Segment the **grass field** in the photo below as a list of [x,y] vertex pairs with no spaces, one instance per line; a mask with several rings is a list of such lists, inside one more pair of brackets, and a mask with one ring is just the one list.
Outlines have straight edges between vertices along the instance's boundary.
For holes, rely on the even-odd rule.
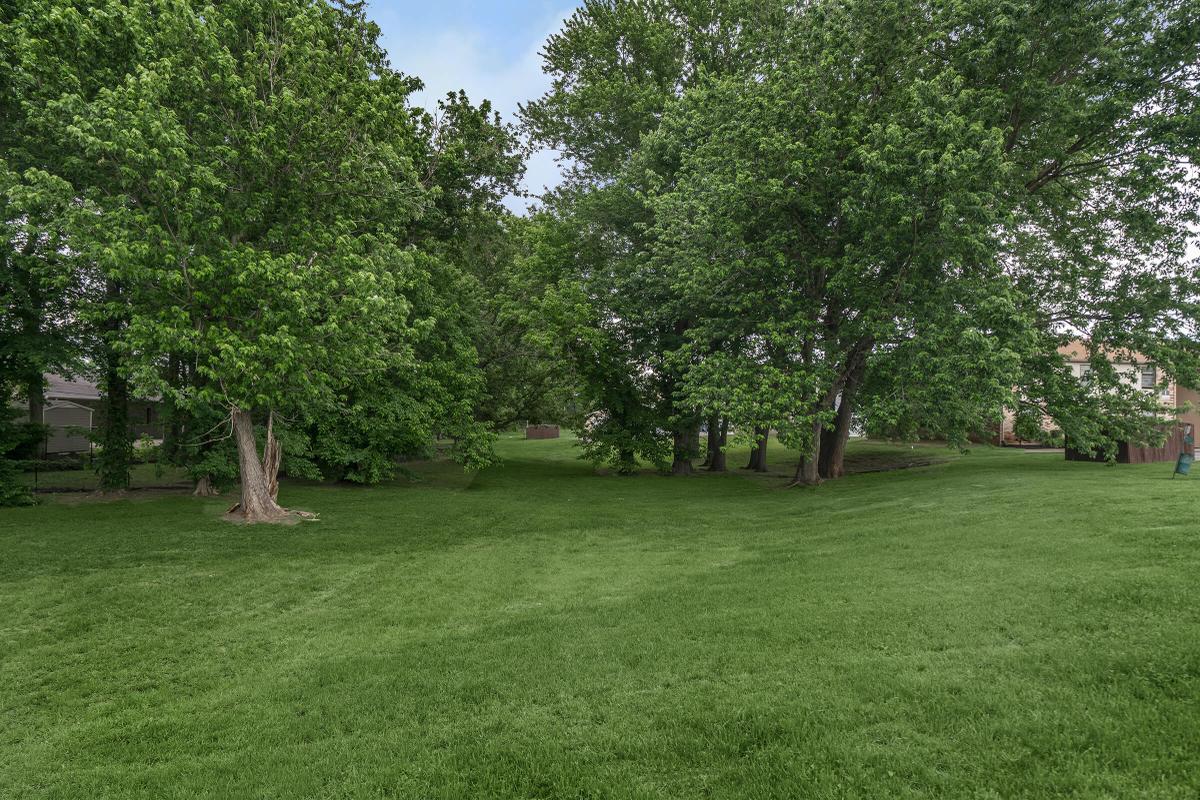
[[[113,502],[80,499],[0,512],[0,798],[906,798],[1197,798],[1200,785],[1200,480],[1170,480],[1170,465],[1115,467],[1062,461],[1063,456],[983,449],[925,468],[857,475],[813,490],[780,489],[781,480],[735,474],[689,478],[594,476],[567,441],[502,441],[503,465],[469,479],[438,468],[422,482],[371,488],[286,484],[283,502],[320,513],[321,521],[290,527],[241,527],[219,520],[229,502],[150,493]],[[904,451],[859,445],[859,455]]]

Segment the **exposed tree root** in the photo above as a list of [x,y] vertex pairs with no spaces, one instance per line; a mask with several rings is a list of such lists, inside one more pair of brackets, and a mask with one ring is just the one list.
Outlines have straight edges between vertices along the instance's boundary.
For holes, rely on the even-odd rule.
[[272,524],[291,525],[306,521],[319,521],[319,517],[316,513],[279,507],[277,511],[265,514],[256,514],[252,517],[247,515],[243,510],[240,501],[229,508],[224,515],[225,520],[241,524]]
[[220,493],[213,484],[209,476],[203,476],[197,480],[192,495],[198,497],[217,497]]

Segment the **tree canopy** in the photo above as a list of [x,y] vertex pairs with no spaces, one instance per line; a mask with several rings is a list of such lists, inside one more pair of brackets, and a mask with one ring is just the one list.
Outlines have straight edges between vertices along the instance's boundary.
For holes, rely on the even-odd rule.
[[[545,51],[554,88],[524,113],[532,129],[580,162],[567,185],[546,205],[560,227],[581,232],[561,278],[579,288],[593,327],[608,334],[622,356],[613,363],[651,419],[626,425],[615,402],[593,436],[657,439],[674,430],[675,464],[689,459],[689,431],[700,418],[726,419],[746,436],[772,429],[805,453],[795,480],[807,484],[841,474],[841,454],[853,419],[898,435],[931,434],[962,442],[996,424],[1003,410],[1049,417],[1080,450],[1104,449],[1115,439],[1155,437],[1158,398],[1123,385],[1105,354],[1136,350],[1162,366],[1164,377],[1195,385],[1196,265],[1186,260],[1186,240],[1196,224],[1197,87],[1200,41],[1195,3],[1007,4],[831,1],[783,4],[757,14],[736,3],[588,3]],[[1088,339],[1100,364],[1087,386],[1066,373],[1055,347],[1078,335]],[[705,32],[699,43],[665,32]]]
[[[240,480],[239,516],[252,521],[290,518],[276,500],[278,473],[372,483],[392,476],[403,458],[430,456],[439,439],[470,469],[489,464],[495,431],[526,421],[567,422],[579,431],[584,456],[628,472],[647,462],[680,475],[691,472],[707,427],[707,467],[722,471],[729,441],[755,444],[750,467],[766,470],[768,434],[803,452],[794,480],[807,485],[842,475],[846,441],[856,425],[885,436],[935,436],[956,445],[991,434],[1006,413],[1029,435],[1060,438],[1079,450],[1112,453],[1116,440],[1154,441],[1167,414],[1156,394],[1128,384],[1113,363],[1134,353],[1155,363],[1157,380],[1200,386],[1200,269],[1187,248],[1198,227],[1200,12],[1196,0],[1098,0],[1089,4],[967,0],[586,0],[542,49],[550,90],[522,105],[516,127],[487,102],[453,91],[428,112],[410,102],[422,81],[392,68],[364,4],[347,0],[100,0],[0,0],[0,389],[40,420],[44,372],[93,374],[106,394],[99,466],[106,490],[129,485],[131,397],[159,397],[166,413],[164,456],[193,475],[199,494]],[[519,192],[526,155],[539,144],[561,151],[566,179],[523,218],[503,204]],[[1057,348],[1082,339],[1093,367],[1086,381],[1066,366]],[[0,439],[17,444],[20,432],[5,423]]]

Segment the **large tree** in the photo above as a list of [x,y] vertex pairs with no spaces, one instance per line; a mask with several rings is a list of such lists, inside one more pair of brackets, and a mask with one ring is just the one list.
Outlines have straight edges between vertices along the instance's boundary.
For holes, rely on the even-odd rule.
[[504,301],[496,292],[513,263],[512,228],[516,223],[501,203],[505,196],[516,192],[523,170],[524,148],[514,127],[503,122],[487,101],[474,105],[462,91],[443,97],[432,114],[416,113],[413,165],[426,200],[420,215],[403,229],[403,244],[416,252],[420,281],[406,281],[401,289],[408,303],[406,327],[393,331],[400,339],[394,345],[411,348],[412,360],[392,364],[368,380],[352,380],[339,388],[345,414],[314,417],[310,426],[313,458],[325,476],[372,483],[393,473],[397,458],[428,457],[438,435],[453,440],[452,455],[473,469],[491,461],[494,424],[505,421],[488,414],[497,393],[506,390],[494,380],[499,366],[497,314]]
[[571,297],[563,334],[564,352],[581,380],[582,400],[595,412],[582,429],[589,455],[627,471],[639,453],[681,475],[691,472],[702,414],[679,393],[681,375],[667,355],[678,348],[691,324],[690,312],[675,302],[674,288],[637,264],[647,245],[646,228],[654,220],[641,188],[628,171],[645,135],[652,133],[675,100],[707,76],[724,74],[752,63],[760,38],[781,20],[784,3],[737,0],[663,0],[654,3],[629,0],[588,0],[546,44],[544,70],[552,76],[552,88],[542,97],[522,107],[522,117],[536,139],[561,151],[571,165],[564,187],[546,202],[547,210],[561,222],[555,235],[571,237],[570,256],[557,264],[563,289],[553,297]]
[[1066,380],[1053,348],[1065,337],[1083,330],[1100,352],[1135,347],[1163,365],[1163,375],[1194,381],[1194,277],[1182,256],[1186,233],[1195,220],[1195,187],[1186,170],[1196,153],[1197,27],[1194,3],[1009,4],[1002,15],[981,3],[829,2],[804,3],[750,67],[686,86],[643,137],[619,178],[642,198],[643,248],[617,268],[627,287],[670,286],[669,293],[646,292],[671,320],[686,320],[678,344],[666,343],[678,404],[729,415],[744,432],[771,426],[803,453],[795,481],[808,484],[841,474],[845,440],[866,386],[872,414],[898,416],[902,397],[925,429],[960,441],[996,418],[1001,407],[1030,405],[1060,418],[1072,443],[1089,448],[1116,430],[1152,435],[1154,397],[1126,391],[1100,362],[1090,387]]
[[[345,386],[415,362],[406,294],[428,281],[428,271],[403,236],[431,201],[413,164],[420,150],[419,121],[406,100],[418,82],[391,71],[377,42],[378,31],[355,6],[333,6],[317,0],[236,0],[202,8],[180,3],[130,4],[139,36],[154,44],[129,73],[91,97],[69,91],[51,104],[62,146],[95,167],[92,179],[73,186],[81,206],[73,221],[74,245],[132,298],[132,311],[118,344],[134,385],[170,396],[179,407],[222,408],[237,447],[242,495],[238,511],[249,522],[285,518],[276,498],[281,457],[279,428],[322,413],[337,415]],[[187,360],[197,381],[182,386],[163,379],[166,354]]]

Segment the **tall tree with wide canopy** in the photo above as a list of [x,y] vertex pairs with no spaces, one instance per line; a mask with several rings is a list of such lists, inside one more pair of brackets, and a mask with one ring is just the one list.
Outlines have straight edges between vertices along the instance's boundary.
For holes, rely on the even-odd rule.
[[[281,456],[277,427],[323,410],[336,414],[343,384],[414,362],[405,290],[428,279],[416,253],[404,245],[403,234],[430,202],[413,165],[418,148],[417,121],[406,100],[418,82],[391,71],[378,44],[378,30],[353,6],[339,7],[315,0],[234,0],[205,6],[168,2],[129,5],[154,49],[134,70],[90,99],[69,91],[51,105],[65,147],[103,172],[96,181],[73,187],[82,202],[72,230],[81,251],[136,297],[121,343],[136,385],[171,395],[178,404],[224,408],[238,451],[242,495],[238,513],[249,522],[287,518],[276,497]],[[162,380],[162,361],[168,352],[189,360],[201,381],[183,388]],[[265,424],[261,442],[256,434],[256,421]]]
[[[811,3],[788,29],[783,48],[754,69],[686,92],[640,149],[655,218],[645,272],[670,273],[693,317],[686,343],[676,354],[686,394],[699,406],[730,408],[746,430],[763,422],[756,409],[772,409],[768,423],[804,452],[795,481],[808,484],[841,474],[841,454],[863,383],[872,386],[872,412],[887,414],[888,398],[922,396],[926,428],[959,439],[995,419],[1001,406],[1034,403],[1058,417],[1075,445],[1093,448],[1104,435],[1093,411],[1102,407],[1110,430],[1152,432],[1154,398],[1122,390],[1112,369],[1102,370],[1107,386],[1063,386],[1063,370],[1043,374],[1056,344],[1073,331],[1086,331],[1098,348],[1136,347],[1164,365],[1163,374],[1194,381],[1196,279],[1182,257],[1184,238],[1195,217],[1195,189],[1186,171],[1196,152],[1197,29],[1194,2],[1089,4],[1088,8],[1011,4],[1001,16],[972,3],[847,2]],[[887,381],[914,380],[918,367],[926,390]]]
[[587,327],[591,334],[582,337],[565,330],[566,352],[583,383],[584,399],[596,413],[583,433],[590,453],[628,471],[637,452],[660,463],[664,434],[669,432],[672,472],[690,473],[702,414],[679,395],[679,375],[666,355],[677,348],[691,321],[672,300],[672,288],[635,266],[646,246],[645,229],[653,219],[640,187],[627,180],[629,164],[645,136],[656,129],[666,109],[706,75],[723,74],[750,64],[759,41],[782,17],[784,3],[737,0],[588,0],[547,43],[543,51],[544,70],[552,76],[552,88],[541,98],[522,107],[522,117],[536,139],[561,151],[572,165],[563,189],[547,201],[547,210],[565,222],[558,232],[574,236],[573,257],[559,264],[562,280],[573,285],[554,296],[574,295],[575,327]]
[[67,248],[65,213],[73,198],[58,176],[65,171],[64,153],[46,125],[45,106],[67,90],[90,96],[101,86],[121,75],[136,56],[138,49],[116,33],[122,29],[124,18],[118,8],[97,4],[57,2],[0,2],[0,301],[0,382],[17,389],[26,401],[29,419],[40,425],[44,404],[44,373],[71,372],[80,367],[83,354],[99,355],[98,329],[81,318],[87,305],[99,297],[101,281]]
[[524,167],[525,149],[514,127],[503,122],[487,100],[475,106],[461,90],[440,100],[434,113],[417,113],[413,165],[426,201],[420,215],[404,228],[401,242],[416,251],[420,280],[405,283],[401,289],[408,303],[408,325],[397,331],[414,356],[408,361],[394,364],[368,379],[351,381],[339,389],[344,413],[333,418],[321,413],[310,421],[312,457],[325,476],[370,483],[392,475],[398,458],[428,457],[438,435],[453,439],[452,455],[472,469],[492,461],[493,425],[498,421],[485,412],[494,393],[502,390],[490,380],[496,360],[496,311],[503,303],[489,290],[510,270],[513,219],[501,203],[505,196],[516,192]]

